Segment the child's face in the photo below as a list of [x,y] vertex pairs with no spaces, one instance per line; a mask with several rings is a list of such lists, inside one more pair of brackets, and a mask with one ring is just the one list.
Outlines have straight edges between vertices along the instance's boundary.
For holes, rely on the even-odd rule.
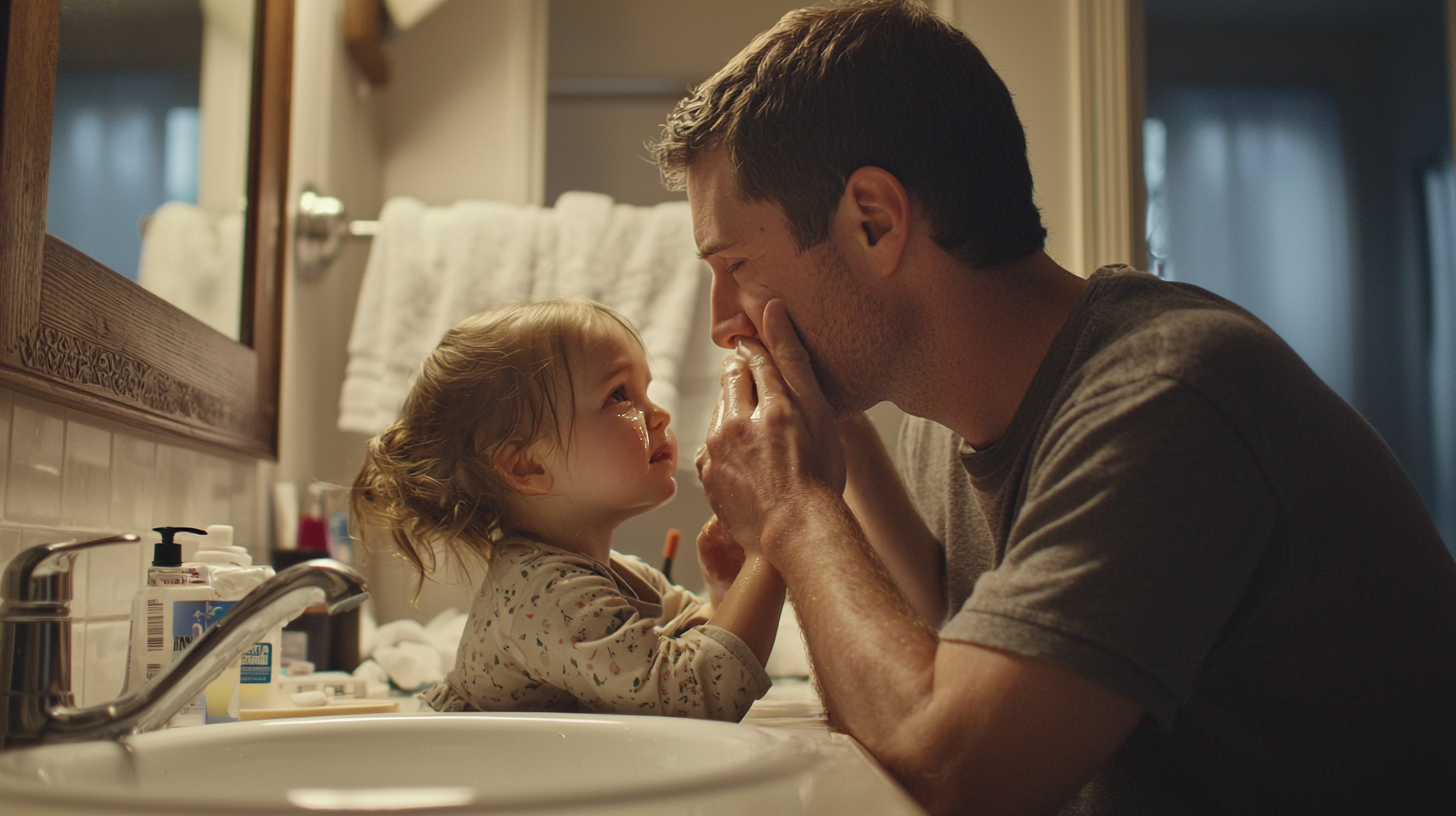
[[645,392],[651,377],[641,346],[623,330],[613,331],[607,341],[594,343],[573,362],[574,424],[564,453],[552,451],[545,464],[552,478],[551,493],[580,502],[582,510],[624,518],[646,512],[667,502],[676,494],[677,447],[668,412],[649,400]]

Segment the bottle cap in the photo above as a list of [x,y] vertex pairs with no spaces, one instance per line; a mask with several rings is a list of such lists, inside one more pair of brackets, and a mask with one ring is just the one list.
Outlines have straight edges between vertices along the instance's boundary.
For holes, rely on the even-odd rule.
[[208,538],[202,543],[202,547],[210,549],[233,546],[233,527],[229,525],[209,525],[206,529]]
[[200,543],[192,559],[198,562],[212,564],[231,564],[244,567],[252,565],[252,556],[244,547],[232,545],[233,529],[230,525],[212,525],[207,528],[208,538]]
[[182,565],[181,550],[181,545],[175,542],[175,535],[179,532],[185,532],[205,536],[209,534],[204,530],[187,527],[159,527],[152,529],[161,534],[163,540],[154,546],[154,559],[151,566],[162,567],[178,567]]

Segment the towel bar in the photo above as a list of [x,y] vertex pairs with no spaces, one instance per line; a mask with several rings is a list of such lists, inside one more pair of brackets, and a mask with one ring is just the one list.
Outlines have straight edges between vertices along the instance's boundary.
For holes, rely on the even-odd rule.
[[311,186],[305,186],[299,197],[294,233],[294,251],[296,272],[301,282],[312,283],[321,278],[338,254],[344,238],[369,238],[379,233],[379,221],[349,220],[343,202],[337,198],[320,194]]

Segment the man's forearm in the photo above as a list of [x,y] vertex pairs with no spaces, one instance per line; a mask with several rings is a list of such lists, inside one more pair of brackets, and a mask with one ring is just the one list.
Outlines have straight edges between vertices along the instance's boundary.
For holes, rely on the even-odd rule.
[[1078,789],[1123,742],[1142,716],[1142,709],[1119,694],[1060,667],[1027,657],[956,641],[939,642],[886,575],[846,505],[836,497],[825,496],[778,516],[783,523],[766,526],[763,541],[792,591],[831,723],[855,738],[932,813],[1050,813]]
[[866,537],[891,577],[923,619],[934,628],[940,626],[947,614],[944,580],[944,550],[918,514],[873,423],[862,414],[837,423],[845,455],[847,480],[844,498],[858,520]]
[[898,739],[898,728],[916,708],[926,703],[932,690],[937,637],[891,579],[846,504],[825,490],[778,514],[779,523],[764,528],[764,549],[790,587],[832,723],[853,735],[875,755]]

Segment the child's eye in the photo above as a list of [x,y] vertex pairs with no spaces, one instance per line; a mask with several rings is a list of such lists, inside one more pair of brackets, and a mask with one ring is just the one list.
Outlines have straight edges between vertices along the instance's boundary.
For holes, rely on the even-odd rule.
[[608,399],[608,403],[630,402],[630,399],[624,386],[619,386],[611,393]]

